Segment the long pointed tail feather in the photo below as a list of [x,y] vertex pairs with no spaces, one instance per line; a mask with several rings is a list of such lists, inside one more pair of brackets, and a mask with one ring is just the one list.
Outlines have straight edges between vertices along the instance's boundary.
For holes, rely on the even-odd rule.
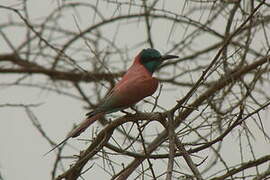
[[59,147],[63,144],[69,139],[71,138],[69,136],[65,138],[65,139],[55,146],[50,150],[43,155],[44,156],[45,156],[54,150]]
[[73,138],[78,136],[83,132],[93,123],[97,120],[101,118],[103,115],[104,117],[104,113],[99,113],[95,115],[94,115],[90,117],[89,117],[83,121],[73,130],[69,133],[67,137],[71,137]]
[[104,116],[104,113],[99,113],[97,114],[96,114],[87,118],[83,121],[74,129],[68,134],[66,138],[54,147],[51,150],[44,154],[44,156],[48,154],[54,150],[59,147],[67,141],[68,139],[73,138],[78,136],[83,132],[92,124],[97,120]]

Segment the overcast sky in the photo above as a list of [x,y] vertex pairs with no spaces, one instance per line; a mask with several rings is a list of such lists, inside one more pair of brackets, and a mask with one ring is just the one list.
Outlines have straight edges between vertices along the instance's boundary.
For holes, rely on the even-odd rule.
[[[5,180],[18,180],[49,179],[55,157],[53,152],[44,158],[43,154],[49,150],[50,146],[33,126],[27,116],[24,108],[18,107],[6,107],[0,109],[0,171]],[[8,103],[15,104],[33,104],[42,103],[39,107],[31,108],[41,123],[45,131],[57,142],[61,141],[72,127],[73,123],[82,120],[87,110],[83,108],[86,104],[63,95],[43,90],[32,88],[15,87],[5,88],[0,87],[0,104],[4,104]],[[57,1],[46,1],[28,0],[29,17],[33,21],[38,21],[48,15],[51,10],[57,8]],[[138,34],[141,30],[141,36],[146,36],[139,24],[137,27],[127,25],[126,29],[124,29],[117,36],[117,41],[119,41],[119,46],[124,47],[130,47],[136,43],[133,42],[138,41]],[[167,42],[169,37],[168,32],[168,24],[162,24],[158,32],[154,36],[157,47],[161,52],[165,53],[170,46]],[[175,99],[182,96],[185,91],[167,91],[161,94],[160,103],[164,106],[172,107],[175,103]],[[256,153],[259,157],[269,152],[270,146],[261,133],[255,134],[257,140]],[[235,134],[229,137],[232,139],[227,143],[227,147],[224,153],[224,158],[228,158],[234,161],[238,158],[234,152],[240,150],[233,148],[233,144],[237,142],[237,131]],[[26,37],[22,29],[14,29],[10,32],[6,32],[15,44],[19,44]],[[82,29],[87,26],[90,20],[91,25],[93,19],[86,8],[85,11],[79,12],[80,16],[79,24]],[[76,30],[76,24],[73,17],[78,15],[72,12],[64,17],[62,24],[68,28]],[[10,11],[0,9],[0,22],[6,21],[11,17],[18,20],[18,17]],[[261,115],[264,120],[268,118],[264,125],[267,132],[269,133],[270,122],[269,119],[269,107]],[[183,4],[171,1],[167,6],[172,11],[178,10],[183,8]],[[20,4],[20,1],[1,0],[0,4],[17,8],[16,4]],[[15,76],[7,75],[0,75],[0,83],[7,83],[15,79]],[[0,36],[0,53],[11,51],[2,38]],[[116,10],[107,6],[99,6],[100,10],[108,14],[112,14]],[[104,178],[108,177],[102,169],[95,171],[95,177]],[[75,140],[70,141],[76,148],[81,149],[85,145]],[[108,34],[107,38],[113,38],[109,28],[103,32]],[[45,80],[43,76],[37,76],[33,81]],[[134,50],[129,56],[135,56],[138,50]],[[134,28],[138,28],[135,35],[132,33]],[[205,42],[197,42],[198,47]],[[170,87],[163,87],[168,90]],[[82,138],[88,136],[84,134]],[[131,59],[128,65],[132,63]],[[74,153],[71,148],[70,152]]]

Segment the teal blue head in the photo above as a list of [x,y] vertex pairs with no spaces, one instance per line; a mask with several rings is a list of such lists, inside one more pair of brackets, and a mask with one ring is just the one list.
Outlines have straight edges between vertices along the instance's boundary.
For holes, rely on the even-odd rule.
[[149,49],[143,49],[140,53],[140,63],[151,73],[152,73],[161,65],[163,61],[169,59],[178,58],[178,56],[170,55],[166,55],[162,56],[159,51],[156,50],[151,48],[147,48]]

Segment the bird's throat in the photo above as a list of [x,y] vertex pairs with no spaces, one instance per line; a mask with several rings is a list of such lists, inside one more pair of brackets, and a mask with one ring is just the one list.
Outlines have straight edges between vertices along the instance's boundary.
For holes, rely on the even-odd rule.
[[146,69],[151,73],[152,73],[158,68],[161,63],[161,61],[151,61],[143,64]]

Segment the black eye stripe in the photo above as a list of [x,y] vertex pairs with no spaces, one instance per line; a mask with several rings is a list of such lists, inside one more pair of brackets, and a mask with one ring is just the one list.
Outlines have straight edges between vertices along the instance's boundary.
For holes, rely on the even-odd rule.
[[142,59],[142,62],[146,63],[151,61],[155,61],[159,59],[160,58],[154,57],[150,57]]

